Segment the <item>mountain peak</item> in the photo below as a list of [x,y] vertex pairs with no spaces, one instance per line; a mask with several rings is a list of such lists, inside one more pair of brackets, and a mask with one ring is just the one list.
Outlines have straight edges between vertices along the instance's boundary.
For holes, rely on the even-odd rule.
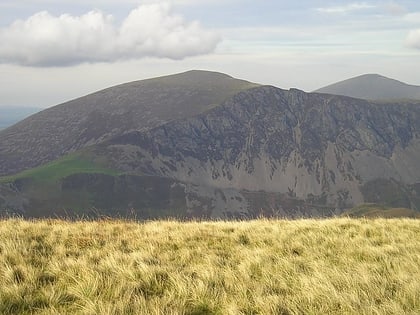
[[229,78],[233,78],[233,77],[227,74],[215,71],[203,70],[197,69],[193,69],[180,73],[174,75],[183,76],[209,76],[218,77]]
[[203,70],[190,70],[185,72],[154,78],[141,81],[137,81],[138,83],[145,82],[150,82],[167,84],[172,85],[174,84],[182,86],[196,87],[200,86],[201,87],[209,85],[214,85],[225,84],[227,80],[237,80],[243,82],[247,81],[236,79],[228,75],[223,73]]
[[382,75],[375,73],[366,73],[368,74],[363,74],[359,76],[353,77],[356,78],[364,78],[362,77],[369,78],[381,78],[390,79]]

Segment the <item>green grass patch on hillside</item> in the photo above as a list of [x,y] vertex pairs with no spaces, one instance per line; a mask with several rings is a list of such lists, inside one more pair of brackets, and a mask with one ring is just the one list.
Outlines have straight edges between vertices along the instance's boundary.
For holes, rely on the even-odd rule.
[[122,173],[107,167],[104,163],[96,162],[89,158],[89,155],[81,153],[73,153],[65,156],[54,161],[38,167],[24,171],[12,176],[0,177],[0,183],[11,182],[18,179],[27,178],[37,182],[53,182],[73,174],[82,173],[101,173],[111,175],[118,175]]
[[194,222],[156,221],[140,223],[121,221],[68,222],[55,220],[32,221],[6,220],[0,222],[0,314],[261,314],[420,314],[420,220],[408,219],[376,220],[339,218],[326,220],[260,220],[241,222]]

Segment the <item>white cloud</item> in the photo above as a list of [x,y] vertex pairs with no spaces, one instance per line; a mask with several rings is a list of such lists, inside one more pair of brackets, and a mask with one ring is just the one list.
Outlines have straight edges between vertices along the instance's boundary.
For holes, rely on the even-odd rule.
[[390,1],[387,3],[385,3],[384,7],[385,11],[392,15],[398,16],[401,15],[405,14],[407,10],[406,9],[405,7],[399,4],[394,1]]
[[68,14],[54,16],[46,12],[40,12],[24,20],[17,20],[9,26],[0,30],[0,63],[12,63],[33,66],[63,66],[87,62],[112,62],[117,60],[136,59],[146,57],[153,57],[178,59],[212,52],[220,41],[219,37],[216,33],[203,29],[197,21],[187,22],[180,16],[173,14],[168,4],[144,4],[131,11],[121,24],[117,25],[113,17],[100,11],[92,11],[80,16],[72,16]]
[[376,6],[363,2],[360,3],[358,2],[354,3],[351,3],[347,5],[340,6],[322,7],[316,9],[317,11],[325,13],[347,13],[353,11],[368,9],[375,8]]
[[414,30],[410,31],[406,39],[406,45],[409,47],[417,49],[420,49],[420,29],[416,29],[418,30]]
[[419,24],[420,26],[420,12],[413,12],[404,15],[404,20],[410,23],[415,24]]

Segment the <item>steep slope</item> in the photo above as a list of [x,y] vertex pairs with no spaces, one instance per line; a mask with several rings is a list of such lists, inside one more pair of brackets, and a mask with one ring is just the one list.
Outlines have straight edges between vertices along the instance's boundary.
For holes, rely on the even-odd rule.
[[146,130],[160,125],[168,121],[190,117],[205,111],[215,106],[240,91],[257,85],[246,81],[236,79],[224,74],[205,71],[190,71],[185,73],[124,84],[106,89],[84,97],[50,108],[32,116],[9,128],[0,132],[0,175],[11,174],[46,163],[75,150],[98,143],[133,130]]
[[406,100],[411,99],[416,100],[420,100],[420,86],[409,85],[399,81],[376,74],[366,74],[330,85],[317,90],[314,92],[347,96],[352,97],[370,100],[383,100],[387,101],[398,100]]
[[192,118],[171,122],[145,132],[134,132],[112,139],[107,147],[98,151],[113,159],[112,165],[116,168],[131,173],[168,177],[200,187],[210,187],[220,189],[237,189],[248,202],[243,208],[251,212],[249,192],[261,191],[281,194],[270,196],[277,201],[265,206],[283,210],[286,202],[281,196],[307,202],[310,214],[317,205],[344,208],[367,201],[378,202],[368,199],[383,195],[382,200],[393,195],[383,193],[390,189],[395,193],[394,199],[388,201],[395,206],[420,207],[414,204],[417,191],[415,184],[420,182],[420,103],[391,105],[378,104],[351,98],[318,94],[309,94],[296,90],[286,91],[268,86],[251,89],[238,94],[221,106]]

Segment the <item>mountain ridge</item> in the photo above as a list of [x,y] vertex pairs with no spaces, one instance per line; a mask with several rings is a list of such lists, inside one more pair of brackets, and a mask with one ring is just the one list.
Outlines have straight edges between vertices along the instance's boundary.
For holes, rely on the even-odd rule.
[[[420,124],[420,101],[408,101],[386,104],[344,96],[304,92],[297,89],[284,90],[271,86],[253,84],[221,74],[198,72],[184,73],[188,80],[173,83],[175,89],[167,89],[167,84],[161,84],[162,78],[151,80],[153,89],[137,91],[145,101],[150,99],[149,110],[171,107],[171,112],[155,111],[156,124],[121,125],[122,130],[106,137],[101,136],[101,131],[109,129],[109,125],[98,131],[97,141],[79,147],[73,155],[63,159],[37,170],[30,176],[25,173],[0,180],[0,209],[10,208],[25,216],[84,215],[94,209],[108,216],[134,212],[137,217],[145,218],[165,216],[200,217],[255,217],[261,215],[291,217],[331,216],[362,203],[383,203],[393,207],[420,209]],[[131,119],[137,120],[143,112],[131,111]],[[200,95],[199,100],[207,100],[199,103],[190,95]],[[66,107],[80,104],[70,102],[60,106]],[[112,99],[107,106],[114,110]],[[64,174],[54,179],[51,174]],[[115,102],[118,110],[118,94]],[[150,98],[143,97],[149,92]],[[31,154],[43,154],[35,151]]]

